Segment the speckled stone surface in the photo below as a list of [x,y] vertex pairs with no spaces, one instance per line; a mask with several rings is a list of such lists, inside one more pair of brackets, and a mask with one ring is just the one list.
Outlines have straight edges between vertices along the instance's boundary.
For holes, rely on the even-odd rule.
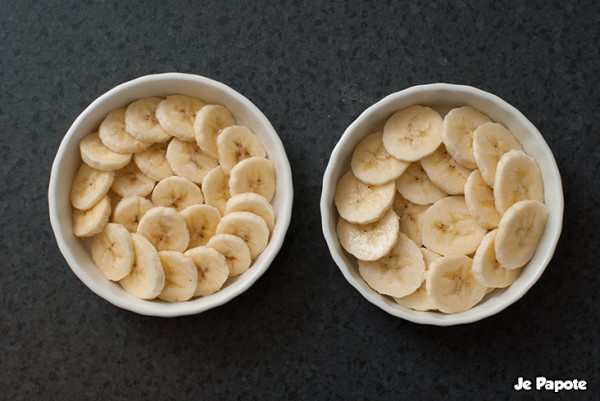
[[[483,399],[546,398],[546,393],[519,394],[511,390],[517,376],[588,379],[588,392],[563,393],[561,398],[600,399],[600,276],[599,272],[600,174],[600,8],[595,1],[567,2],[434,2],[308,1],[200,2],[167,0],[162,2],[32,1],[7,0],[0,14],[0,208],[1,212],[0,245],[0,398],[8,400],[194,399],[217,400]],[[89,291],[72,273],[58,250],[49,223],[46,192],[52,160],[64,133],[86,105],[113,86],[144,74],[169,71],[192,72],[220,80],[247,96],[269,117],[286,147],[293,171],[296,197],[292,222],[284,246],[268,272],[247,292],[226,305],[200,315],[174,319],[147,318],[115,308]],[[364,109],[387,94],[417,84],[430,82],[466,83],[493,92],[518,108],[540,129],[555,154],[563,179],[566,205],[563,234],[551,264],[537,285],[519,302],[498,315],[468,326],[441,328],[416,325],[390,316],[364,300],[344,279],[331,258],[322,237],[318,204],[322,176],[331,151],[344,130]]]

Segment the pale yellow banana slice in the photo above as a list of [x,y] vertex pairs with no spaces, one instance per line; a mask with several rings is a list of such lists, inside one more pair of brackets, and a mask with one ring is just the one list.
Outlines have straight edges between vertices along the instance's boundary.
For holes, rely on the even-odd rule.
[[396,182],[396,189],[404,198],[414,203],[421,205],[426,205],[431,204],[447,196],[447,193],[434,185],[419,162],[416,162],[411,164],[408,168],[400,177]]
[[229,183],[230,191],[231,196],[242,193],[251,192],[257,193],[263,196],[270,202],[275,194],[276,186],[276,173],[272,164],[268,159],[260,157],[253,157],[240,161],[231,171]]
[[134,162],[130,162],[127,166],[117,171],[116,172],[111,188],[114,192],[123,197],[140,196],[144,197],[151,193],[154,188],[155,181],[141,172]]
[[417,205],[403,198],[400,194],[396,194],[393,205],[393,210],[399,216],[400,231],[405,234],[419,246],[423,245],[422,244],[421,228],[422,216],[429,206]]
[[147,149],[152,145],[150,143],[143,142],[133,137],[130,133],[126,131],[125,122],[125,118],[126,108],[121,108],[116,110],[111,111],[101,123],[98,131],[100,140],[109,149],[117,153],[128,154],[139,152]]
[[520,269],[507,269],[503,268],[496,258],[495,245],[497,230],[493,230],[486,234],[477,250],[473,259],[472,271],[475,278],[481,285],[492,288],[503,288],[508,286],[513,283],[520,273]]
[[73,231],[76,236],[84,238],[85,237],[89,237],[100,233],[108,222],[111,214],[110,198],[105,195],[101,200],[90,209],[82,211],[83,210],[74,209],[73,216]]
[[217,138],[223,129],[235,124],[235,119],[229,110],[225,107],[221,105],[205,105],[197,114],[194,126],[194,131],[197,144],[205,153],[214,158],[218,158]]
[[248,246],[250,251],[252,260],[256,259],[268,244],[269,236],[269,230],[265,221],[259,216],[253,213],[247,212],[233,212],[223,217],[218,224],[216,231],[217,234],[230,234],[235,235],[243,239]]
[[433,153],[438,147],[442,141],[442,118],[435,110],[424,106],[414,105],[396,112],[387,120],[384,127],[382,140],[386,151],[397,159],[408,162],[417,161]]
[[138,223],[146,212],[154,207],[153,203],[149,200],[140,196],[134,196],[130,197],[122,198],[118,203],[114,209],[112,219],[113,222],[123,225],[129,231],[133,233],[137,231]]
[[470,175],[464,187],[465,201],[468,209],[472,216],[475,218],[479,225],[487,229],[492,229],[497,227],[500,220],[500,215],[496,209],[493,191],[484,181],[479,170],[474,170]]
[[206,203],[211,205],[217,208],[221,214],[224,214],[227,203],[230,196],[229,183],[229,177],[223,170],[221,166],[217,166],[207,173],[202,182],[202,190]]
[[198,283],[198,271],[193,260],[189,257],[180,252],[172,251],[160,251],[159,255],[165,278],[165,283],[163,288],[157,298],[169,302],[180,302],[189,300],[195,293]]
[[464,197],[460,196],[450,196],[440,200],[430,207],[424,214],[422,218],[422,237],[423,245],[429,249],[442,255],[456,254],[467,255],[475,252],[487,230],[480,226],[468,211]]
[[206,245],[210,238],[214,236],[218,224],[221,219],[221,215],[215,207],[208,205],[194,205],[188,207],[180,212],[184,219],[190,236],[188,248],[190,248],[202,245]]
[[119,281],[121,285],[126,291],[139,298],[144,299],[154,299],[160,294],[165,284],[165,275],[158,252],[154,247],[144,236],[137,234],[131,234],[135,256],[133,265],[130,273]]
[[540,202],[533,200],[518,201],[506,211],[499,224],[498,231],[496,235],[495,246],[496,257],[498,261],[503,268],[512,269],[520,267],[526,264],[534,255],[545,228],[547,213],[545,206]]
[[204,199],[201,191],[199,187],[191,181],[183,177],[171,176],[162,180],[157,184],[152,193],[152,203],[156,206],[172,207],[180,211],[192,205],[202,204]]
[[499,161],[503,154],[511,150],[522,150],[521,145],[509,130],[499,123],[488,122],[481,125],[474,131],[473,140],[473,148],[474,158],[484,180],[490,187],[494,187],[496,169]]
[[135,101],[127,106],[125,114],[125,125],[126,129],[132,136],[141,141],[149,143],[160,143],[168,141],[171,137],[161,126],[156,116],[156,108],[163,99],[156,97],[147,97]]
[[214,236],[208,241],[207,246],[215,249],[225,257],[230,270],[229,276],[234,277],[242,274],[250,268],[252,260],[249,248],[244,240],[237,236],[229,234],[219,234]]
[[426,279],[426,289],[433,306],[445,313],[456,313],[468,310],[481,301],[486,294],[487,288],[479,283],[473,275],[471,269],[472,265],[472,261],[469,257],[462,255],[449,255],[438,259],[431,263],[429,267]]
[[167,160],[172,170],[179,176],[187,178],[197,184],[201,184],[204,178],[209,171],[218,165],[218,161],[204,153],[195,143],[187,142],[175,138],[168,144],[166,155]]
[[224,213],[225,215],[233,212],[244,211],[253,213],[263,218],[272,232],[275,222],[275,216],[273,207],[264,197],[258,194],[249,192],[251,193],[243,193],[234,196],[227,201],[226,207]]
[[408,168],[409,163],[398,160],[386,151],[382,141],[383,131],[379,131],[365,137],[354,150],[351,162],[351,167],[354,174],[358,179],[367,184],[376,185],[384,184],[397,179]]
[[158,251],[169,250],[178,251],[182,252],[187,249],[189,241],[189,235],[184,218],[173,208],[158,206],[146,212],[139,222],[137,229],[137,233],[146,237]]
[[521,151],[511,150],[504,154],[498,163],[495,177],[494,194],[496,208],[502,214],[515,203],[522,200],[535,200],[540,202],[544,202],[544,188],[540,170],[535,160]]
[[108,172],[97,170],[84,163],[82,163],[75,175],[72,185],[70,198],[72,204],[76,209],[85,210],[89,209],[95,205],[101,198],[105,196],[113,183],[115,176],[115,172]]
[[432,263],[436,260],[442,257],[441,255],[421,246],[421,250],[426,267],[428,269],[431,264]]
[[381,185],[372,185],[366,184],[356,178],[350,169],[345,175],[341,177],[337,184],[335,198],[335,203],[340,216],[351,223],[364,224],[372,223],[380,219],[391,207],[395,196],[395,186],[394,182]]
[[464,186],[471,171],[456,162],[452,157],[443,144],[433,153],[433,154],[421,160],[421,165],[423,169],[427,174],[433,184],[447,193],[453,195],[459,195],[464,193]]
[[382,218],[375,222],[368,224],[362,225],[351,223],[340,216],[337,226],[337,235],[343,248],[349,253],[361,260],[370,261],[374,261],[389,253],[396,243],[399,235],[399,220],[397,215],[390,209]]
[[[426,291],[426,278],[419,288],[414,292],[401,298],[393,298],[399,304],[414,310],[421,311],[433,310],[436,309],[433,305]],[[423,255],[423,259],[425,263],[426,269],[428,269],[430,264],[435,260],[439,259],[442,256],[421,247],[421,251]]]
[[216,139],[218,158],[220,164],[224,171],[229,174],[234,166],[241,161],[253,157],[266,157],[266,152],[260,140],[248,127],[234,125],[223,129]]
[[476,169],[477,167],[473,152],[473,141],[474,131],[481,125],[491,121],[488,116],[475,109],[468,106],[452,109],[445,117],[443,121],[442,135],[442,139],[448,151],[457,162],[470,169]]
[[172,95],[159,102],[156,108],[156,118],[163,129],[166,133],[179,139],[185,141],[195,141],[194,126],[197,112],[206,104],[198,99],[183,95]]
[[125,227],[119,224],[112,223],[108,223],[100,234],[94,237],[91,244],[91,255],[94,262],[107,279],[115,281],[120,280],[129,274],[132,269],[135,257],[132,237]]
[[167,147],[168,143],[156,143],[146,150],[135,154],[134,153],[133,159],[138,168],[146,175],[155,181],[159,181],[170,176],[173,176],[174,174],[166,158]]
[[206,296],[214,293],[221,289],[224,283],[226,282],[229,275],[229,267],[225,257],[215,249],[205,246],[200,246],[188,250],[184,254],[193,260],[196,266],[198,273],[198,278],[197,287],[194,296]]
[[80,154],[83,161],[88,165],[98,170],[105,171],[112,171],[117,170],[127,165],[131,159],[131,154],[123,154],[114,152],[105,146],[101,141],[97,132],[95,132],[88,135],[81,140],[79,144]]

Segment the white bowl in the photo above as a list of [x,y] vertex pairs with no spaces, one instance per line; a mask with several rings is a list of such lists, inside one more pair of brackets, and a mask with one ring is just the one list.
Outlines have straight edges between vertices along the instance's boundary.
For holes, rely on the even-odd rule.
[[[369,301],[390,314],[416,323],[446,326],[473,322],[498,313],[522,297],[540,277],[551,259],[561,232],[564,202],[560,174],[551,150],[538,130],[523,114],[500,98],[484,91],[468,86],[438,83],[413,87],[389,95],[367,109],[348,127],[335,147],[324,175],[321,201],[322,229],[331,254],[347,281],[353,286]],[[415,311],[398,304],[391,298],[381,295],[370,288],[358,273],[356,259],[341,247],[336,234],[336,227],[338,215],[334,202],[336,184],[339,179],[350,167],[351,156],[356,146],[366,135],[382,128],[386,120],[396,111],[414,104],[430,106],[439,111],[443,117],[451,108],[467,105],[480,110],[494,120],[508,127],[521,143],[526,153],[535,158],[541,170],[545,192],[545,203],[549,213],[545,230],[535,255],[523,269],[517,280],[508,288],[498,289],[485,297],[483,301],[470,310],[454,314]]]
[[[249,288],[267,269],[282,246],[291,217],[293,190],[291,170],[284,148],[278,135],[264,114],[250,101],[239,93],[222,83],[197,75],[177,73],[166,73],[140,77],[115,87],[92,102],[76,119],[62,140],[52,167],[48,192],[50,220],[59,247],[69,266],[85,285],[95,293],[116,306],[144,315],[168,317],[196,314],[226,303]],[[269,244],[247,272],[228,281],[220,292],[185,302],[171,303],[138,299],[122,289],[119,284],[107,280],[93,262],[85,242],[74,236],[72,229],[72,207],[70,203],[70,190],[73,177],[81,161],[78,144],[85,135],[97,129],[100,123],[110,111],[124,106],[137,99],[149,96],[165,96],[171,94],[182,94],[200,98],[206,102],[225,105],[232,112],[238,123],[249,127],[261,140],[277,172],[277,184],[276,193],[272,203],[276,214],[276,222]]]

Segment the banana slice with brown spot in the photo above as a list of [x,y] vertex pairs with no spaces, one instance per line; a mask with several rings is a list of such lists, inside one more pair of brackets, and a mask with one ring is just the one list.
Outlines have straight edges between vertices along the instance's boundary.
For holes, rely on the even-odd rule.
[[222,130],[235,124],[235,119],[229,110],[225,107],[221,105],[205,105],[197,114],[194,126],[194,131],[197,144],[202,150],[206,154],[213,158],[218,158],[217,137],[221,134]]
[[97,132],[95,132],[88,135],[81,140],[79,144],[80,154],[83,161],[88,165],[98,170],[105,171],[112,171],[117,170],[127,165],[131,160],[131,154],[123,154],[115,152],[106,147],[101,141]]
[[535,200],[540,202],[544,202],[544,188],[540,170],[535,160],[521,151],[511,150],[503,155],[498,163],[495,179],[494,192],[495,204],[498,211],[502,214],[510,207],[517,202],[523,200]]
[[443,121],[442,136],[443,141],[448,151],[456,161],[465,167],[471,169],[476,169],[477,166],[473,152],[473,138],[475,130],[480,126],[491,121],[489,117],[474,108],[467,106],[453,109],[445,116]]
[[376,185],[386,184],[397,179],[408,168],[409,163],[401,161],[395,158],[386,151],[382,141],[383,131],[379,131],[365,137],[354,150],[351,163],[351,167],[354,174],[358,179],[367,184]]
[[141,219],[146,212],[154,207],[153,203],[149,200],[140,196],[133,196],[131,197],[122,198],[118,203],[114,209],[112,218],[113,222],[123,225],[129,231],[133,233],[137,231],[137,227]]
[[92,207],[105,196],[111,187],[115,178],[115,173],[111,171],[109,172],[97,170],[83,163],[79,168],[74,177],[71,189],[71,195],[70,197],[73,207],[80,210],[86,210]]
[[190,236],[188,248],[189,246],[190,248],[202,245],[206,245],[211,238],[215,235],[216,229],[221,219],[221,216],[219,212],[215,207],[208,205],[194,205],[188,207],[180,212],[184,219]]
[[234,125],[223,129],[216,139],[218,158],[219,162],[225,173],[229,174],[235,165],[241,161],[253,157],[266,157],[266,152],[260,140],[248,127]]
[[147,211],[141,219],[137,228],[137,233],[142,235],[147,238],[158,251],[169,250],[184,252],[187,249],[189,241],[189,235],[184,218],[173,208],[158,206]]
[[184,141],[195,141],[194,126],[197,112],[206,104],[200,100],[189,96],[181,95],[170,95],[158,103],[156,110],[156,118],[164,131],[168,134]]
[[396,182],[397,191],[406,199],[414,203],[421,205],[426,205],[431,204],[447,196],[447,193],[434,185],[419,162],[411,164],[405,172],[400,177]]
[[201,184],[204,178],[208,172],[218,165],[217,160],[204,153],[196,144],[189,142],[185,142],[175,138],[168,144],[166,155],[167,160],[171,168],[176,175],[187,178],[197,184]]
[[188,250],[184,254],[193,260],[196,266],[198,273],[198,280],[196,290],[193,296],[206,296],[214,293],[220,290],[229,276],[229,267],[225,257],[215,249],[205,246],[200,246]]
[[161,126],[156,116],[156,110],[158,105],[163,99],[156,97],[147,97],[135,101],[127,106],[125,114],[125,125],[126,129],[132,136],[141,141],[148,143],[160,143],[168,141],[171,137]]
[[141,172],[134,162],[131,162],[125,167],[116,172],[111,188],[114,192],[123,197],[140,196],[144,197],[151,193],[154,188],[155,181]]
[[82,238],[96,235],[102,231],[109,220],[111,212],[110,199],[106,194],[98,203],[91,208],[83,211],[81,210],[75,209],[73,215],[73,231],[75,235]]
[[231,171],[229,185],[231,195],[236,195],[241,193],[252,192],[264,196],[270,202],[274,196],[276,188],[276,173],[272,164],[268,159],[260,157],[252,157],[239,162]]
[[94,237],[91,244],[91,255],[94,262],[107,279],[115,281],[120,280],[128,275],[132,269],[135,257],[134,248],[132,237],[125,227],[119,224],[112,223],[108,223],[100,234]]
[[190,206],[203,203],[203,195],[199,187],[191,181],[183,177],[172,176],[162,180],[157,184],[152,193],[152,203],[157,206],[172,207],[179,211],[180,211]]

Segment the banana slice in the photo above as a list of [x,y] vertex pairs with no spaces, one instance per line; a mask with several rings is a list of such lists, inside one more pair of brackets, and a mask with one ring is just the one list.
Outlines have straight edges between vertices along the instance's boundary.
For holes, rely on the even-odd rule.
[[90,209],[82,211],[83,210],[74,209],[73,216],[73,231],[76,236],[83,238],[92,236],[100,233],[108,222],[111,214],[110,198],[105,195],[99,202]]
[[159,181],[170,176],[173,176],[174,174],[166,158],[167,143],[156,143],[146,150],[135,154],[134,153],[133,159],[138,168],[146,175],[155,181]]
[[250,251],[252,260],[256,259],[268,244],[269,234],[269,230],[265,221],[259,216],[253,213],[247,212],[233,212],[223,217],[219,223],[216,230],[216,234],[230,234],[235,235],[243,239],[248,246]]
[[535,160],[521,151],[511,150],[503,155],[498,163],[495,178],[494,195],[496,208],[502,214],[515,203],[522,200],[535,200],[540,202],[544,202],[544,188],[540,170]]
[[163,288],[157,298],[169,302],[179,302],[189,300],[195,293],[198,283],[198,271],[193,260],[189,257],[180,252],[172,251],[162,251],[158,252],[165,277],[165,283]]
[[146,212],[139,222],[137,229],[137,233],[146,237],[158,251],[169,250],[178,251],[182,252],[187,249],[189,241],[189,235],[185,220],[175,209],[159,206],[157,206]]
[[423,245],[429,249],[442,255],[456,254],[467,255],[475,252],[487,230],[480,226],[468,211],[464,197],[460,196],[450,196],[438,201],[425,212],[422,218],[422,237]]
[[495,244],[497,230],[493,230],[486,234],[477,250],[473,259],[472,271],[475,278],[481,285],[492,288],[503,288],[508,286],[513,283],[520,273],[520,269],[504,269],[496,259]]
[[426,205],[431,204],[447,196],[445,192],[433,184],[419,162],[411,164],[405,172],[396,182],[396,189],[404,198],[414,203],[421,205]]
[[157,206],[172,207],[180,211],[192,205],[201,204],[203,203],[203,195],[199,187],[188,179],[183,177],[171,176],[162,180],[157,184],[152,193],[152,203]]
[[396,112],[387,120],[384,127],[382,140],[386,151],[397,159],[408,162],[416,161],[428,156],[434,152],[442,142],[442,125],[443,121],[440,115],[434,110],[428,107],[414,105]]
[[474,158],[484,180],[490,187],[494,187],[496,169],[499,161],[503,154],[511,150],[522,150],[521,145],[511,132],[501,124],[489,122],[481,125],[474,131],[473,140],[473,148]]
[[484,181],[479,170],[474,170],[470,175],[464,187],[465,201],[468,209],[471,214],[476,220],[480,226],[489,229],[493,229],[497,227],[500,220],[500,215],[496,209],[493,191]]
[[131,272],[135,257],[132,237],[125,227],[119,224],[112,223],[108,223],[100,234],[94,237],[91,244],[91,255],[94,262],[107,279],[115,281],[121,280]]
[[395,158],[386,151],[382,141],[383,131],[379,131],[365,137],[358,145],[355,149],[352,157],[351,166],[353,173],[358,179],[367,184],[376,185],[385,184],[398,178],[408,168],[409,163],[401,161]]
[[257,193],[263,196],[270,202],[274,195],[276,187],[276,175],[275,170],[272,164],[268,159],[260,157],[252,157],[239,162],[231,171],[229,185],[231,195],[236,195],[241,193],[252,192]]
[[198,273],[198,278],[197,287],[194,296],[206,296],[214,293],[221,289],[224,283],[226,282],[229,275],[229,267],[225,257],[220,253],[214,249],[206,246],[199,246],[186,251],[185,255],[191,258],[195,263]]
[[393,210],[389,210],[380,220],[366,225],[362,225],[351,223],[340,216],[337,226],[337,234],[341,245],[346,251],[361,260],[368,261],[374,261],[379,259],[390,252],[398,240],[399,232],[399,221],[398,217]]
[[225,256],[230,271],[229,276],[234,277],[240,275],[249,269],[252,261],[250,251],[245,241],[239,237],[229,234],[220,234],[214,236],[208,241],[207,246],[216,250]]
[[217,137],[224,128],[231,126],[235,124],[235,119],[229,110],[225,107],[221,105],[205,105],[197,114],[194,125],[194,131],[197,144],[202,150],[206,154],[214,158],[218,158]]
[[147,149],[152,145],[149,143],[143,142],[133,137],[130,133],[126,131],[125,122],[125,118],[126,108],[122,108],[111,111],[101,123],[98,131],[99,133],[99,138],[106,147],[116,153],[129,154],[139,152]]
[[125,114],[125,125],[126,129],[132,136],[141,141],[149,143],[160,143],[168,141],[171,137],[161,126],[156,117],[156,110],[158,105],[163,99],[156,97],[147,97],[133,102],[127,106]]
[[405,199],[399,194],[397,194],[394,200],[393,207],[394,212],[399,216],[399,229],[419,246],[422,246],[422,236],[421,232],[422,220],[422,216],[429,206],[417,205]]
[[398,240],[396,244],[388,255],[374,261],[368,261],[358,260],[359,273],[369,286],[381,294],[399,298],[410,294],[416,291],[421,285],[424,279],[426,269],[422,254],[419,247],[403,233],[399,233]]
[[149,200],[140,196],[133,196],[131,197],[122,198],[118,203],[114,209],[112,218],[114,223],[122,224],[128,231],[134,233],[137,231],[138,223],[146,212],[154,207],[153,203]]
[[[414,292],[401,298],[393,298],[399,304],[414,310],[421,311],[433,310],[437,309],[433,305],[426,291],[426,279],[425,279],[419,288]],[[426,269],[428,269],[430,264],[435,260],[441,258],[441,256],[424,248],[420,248],[423,255],[423,259],[425,263]],[[426,277],[427,271],[424,276]]]
[[244,211],[253,213],[263,218],[271,232],[274,228],[275,220],[274,210],[271,204],[262,196],[258,194],[250,192],[236,195],[228,200],[224,213],[225,215],[233,212]]
[[485,115],[477,110],[467,106],[452,109],[445,117],[443,121],[442,136],[443,141],[447,149],[454,159],[463,166],[473,170],[477,168],[473,152],[473,141],[474,131],[481,125],[492,121]]
[[115,176],[115,172],[107,172],[94,169],[83,163],[79,168],[73,180],[70,199],[72,204],[76,209],[85,210],[89,209],[99,202],[107,193],[113,183]]
[[221,214],[224,214],[227,203],[230,196],[229,183],[229,176],[225,174],[221,166],[217,166],[207,173],[202,183],[202,191],[205,198],[205,202],[217,208]]
[[131,234],[135,256],[132,268],[130,273],[119,281],[122,287],[128,292],[141,299],[154,299],[160,294],[165,284],[165,275],[158,252],[144,236],[137,234]]
[[88,165],[98,170],[105,171],[112,171],[117,170],[127,165],[131,159],[131,154],[123,154],[114,152],[107,148],[101,141],[97,132],[95,132],[88,135],[81,140],[79,144],[80,154],[83,161]]
[[547,216],[546,208],[543,203],[533,200],[525,200],[516,203],[508,209],[501,219],[496,236],[495,245],[496,258],[502,267],[508,269],[514,269],[523,266],[532,258],[535,253],[545,227]]
[[141,172],[134,162],[132,162],[122,169],[116,171],[114,179],[111,188],[112,190],[122,197],[140,196],[144,197],[151,193],[154,188],[155,181]]
[[193,143],[185,142],[175,138],[168,144],[166,155],[167,160],[172,170],[179,176],[187,178],[197,184],[201,184],[206,174],[218,164],[217,160],[204,153]]
[[443,144],[434,152],[434,153],[421,161],[421,166],[433,184],[449,194],[454,195],[459,195],[464,193],[464,186],[471,171],[456,162],[452,157]]
[[430,264],[426,279],[426,289],[429,297],[433,305],[442,312],[447,313],[456,313],[468,310],[481,301],[486,294],[487,288],[483,286],[476,280],[471,271],[472,261],[469,257],[462,255],[449,255],[438,259]]
[[180,212],[184,219],[190,236],[188,246],[190,248],[202,245],[206,245],[210,238],[214,236],[218,224],[221,219],[221,215],[215,207],[208,205],[194,205],[188,207]]
[[169,135],[184,141],[195,141],[194,124],[198,111],[206,104],[198,99],[183,95],[172,95],[159,102],[156,108],[156,118],[164,131]]
[[234,166],[241,161],[253,157],[266,157],[266,152],[260,140],[248,127],[234,125],[223,129],[216,139],[218,158],[220,164],[224,171],[229,174]]
[[355,177],[350,169],[345,175],[341,177],[337,184],[335,198],[335,203],[340,216],[351,223],[366,224],[374,222],[380,219],[391,207],[395,196],[395,186],[393,182],[379,186],[365,184]]

